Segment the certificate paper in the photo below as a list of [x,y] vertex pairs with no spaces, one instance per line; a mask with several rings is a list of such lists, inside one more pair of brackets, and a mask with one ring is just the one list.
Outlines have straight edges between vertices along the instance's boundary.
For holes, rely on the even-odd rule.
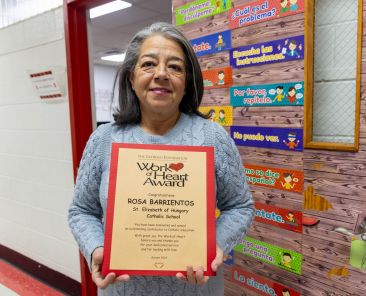
[[206,275],[215,275],[211,268],[211,263],[216,255],[215,202],[214,185],[214,147],[177,146],[112,143],[108,200],[106,219],[103,273],[114,272],[118,274],[143,275],[156,275],[175,276],[177,272],[186,273],[187,265],[195,267],[202,266]]

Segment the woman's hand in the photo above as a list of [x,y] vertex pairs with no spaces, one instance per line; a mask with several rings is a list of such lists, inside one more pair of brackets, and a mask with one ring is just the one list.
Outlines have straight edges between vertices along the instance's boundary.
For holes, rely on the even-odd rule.
[[129,275],[125,274],[117,277],[115,273],[109,273],[105,278],[101,273],[103,258],[104,248],[102,247],[98,247],[93,251],[92,256],[91,271],[92,275],[92,279],[98,288],[103,289],[104,289],[109,285],[115,282],[125,281],[129,280]]
[[[188,266],[187,269],[187,276],[185,276],[181,273],[177,273],[176,276],[179,279],[191,284],[203,285],[206,284],[209,279],[209,277],[208,276],[204,276],[204,271],[202,266],[198,267],[196,273],[194,271],[192,266]],[[215,259],[212,261],[211,266],[212,270],[216,272],[221,265],[222,265],[224,257],[223,251],[217,246]]]

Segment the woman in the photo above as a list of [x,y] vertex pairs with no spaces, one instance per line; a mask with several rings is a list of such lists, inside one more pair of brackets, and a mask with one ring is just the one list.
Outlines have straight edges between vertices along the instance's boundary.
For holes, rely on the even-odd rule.
[[[203,82],[200,68],[194,52],[189,43],[181,33],[171,25],[164,23],[156,23],[136,34],[129,45],[120,73],[119,109],[115,116],[116,123],[102,125],[92,134],[85,149],[78,173],[73,201],[69,210],[69,225],[92,271],[92,277],[98,288],[99,295],[151,296],[188,295],[223,295],[223,275],[220,267],[224,257],[243,237],[251,222],[254,210],[249,190],[245,178],[239,154],[233,142],[228,136],[225,130],[218,125],[207,120],[197,111],[203,95]],[[180,273],[175,277],[157,277],[141,276],[131,277],[124,275],[117,277],[112,272],[104,278],[100,272],[103,259],[103,219],[106,208],[111,142],[205,146],[215,146],[215,166],[217,207],[222,211],[217,221],[217,255],[211,265],[218,275],[210,278],[204,276],[202,267],[187,266],[187,278]]]

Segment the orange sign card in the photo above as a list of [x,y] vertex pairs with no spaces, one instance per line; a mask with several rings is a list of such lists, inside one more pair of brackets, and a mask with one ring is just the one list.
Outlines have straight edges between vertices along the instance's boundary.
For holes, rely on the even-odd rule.
[[223,126],[231,126],[232,124],[233,119],[232,112],[232,107],[230,106],[201,106],[200,108],[199,106],[199,111],[204,114],[209,116],[208,120],[215,122],[216,122]]
[[216,255],[214,173],[214,154],[213,147],[205,147],[153,145],[113,143],[112,148],[107,212],[106,217],[105,244],[105,252],[102,273],[106,274],[112,272],[119,274],[142,275],[174,275],[178,272],[186,273],[186,266],[191,265],[195,267],[202,266],[205,271],[205,275],[214,275],[210,265]]
[[233,82],[232,79],[232,68],[230,67],[225,67],[223,68],[218,68],[202,71],[205,89],[216,88],[227,88],[231,86]]
[[303,192],[303,182],[304,176],[303,172],[289,169],[284,169],[245,164],[244,165],[247,179],[250,184],[260,186],[295,192]]

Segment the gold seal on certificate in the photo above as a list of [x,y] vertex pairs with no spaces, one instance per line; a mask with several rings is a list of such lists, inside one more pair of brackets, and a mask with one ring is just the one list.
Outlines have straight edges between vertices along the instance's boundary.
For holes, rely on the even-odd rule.
[[118,274],[145,275],[174,275],[178,272],[185,273],[187,265],[204,267],[205,275],[214,275],[210,265],[216,255],[215,214],[214,171],[214,147],[177,146],[113,143],[111,157],[107,212],[106,217],[103,274],[114,272]]

